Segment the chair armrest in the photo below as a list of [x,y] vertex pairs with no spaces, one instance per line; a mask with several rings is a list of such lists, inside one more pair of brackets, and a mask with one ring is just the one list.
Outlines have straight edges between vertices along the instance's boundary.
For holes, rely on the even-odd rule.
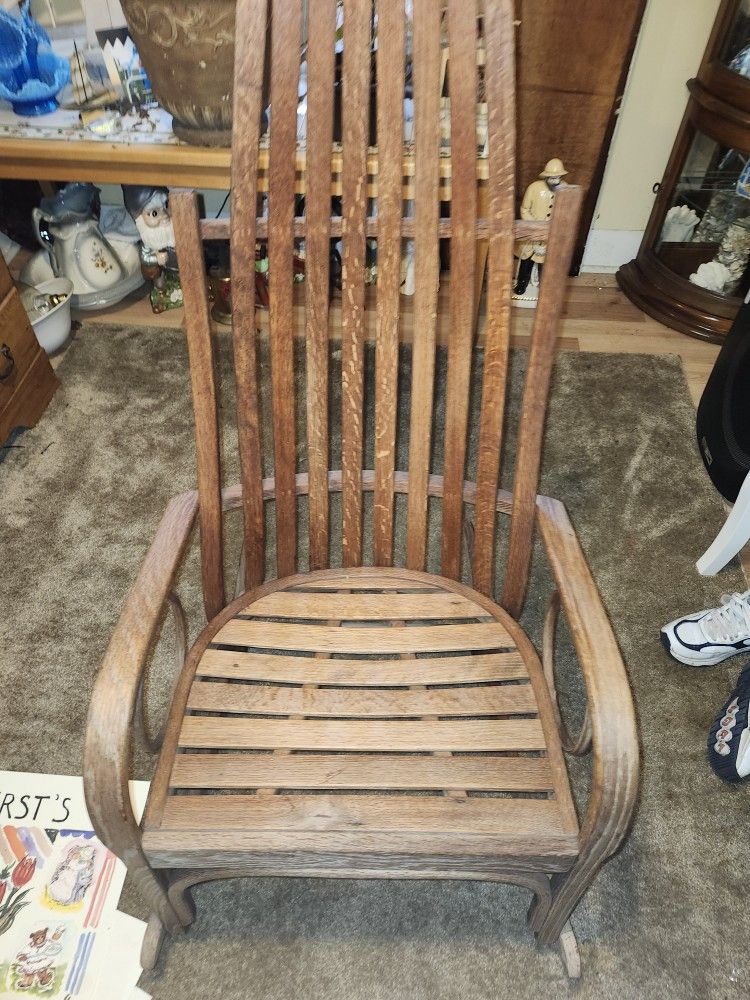
[[599,864],[616,851],[628,830],[638,795],[640,775],[638,730],[629,679],[611,626],[579,542],[563,505],[558,501],[545,497],[537,497],[537,520],[543,542],[568,622],[586,685],[592,736],[593,758],[592,789],[587,812],[581,831],[582,853],[587,855],[590,863]]
[[97,836],[129,867],[138,868],[144,864],[140,844],[140,831],[132,810],[128,785],[131,768],[131,730],[142,674],[159,632],[164,607],[185,554],[198,509],[197,492],[182,493],[170,501],[136,579],[128,595],[96,680],[88,716],[84,755],[84,784],[87,807]]

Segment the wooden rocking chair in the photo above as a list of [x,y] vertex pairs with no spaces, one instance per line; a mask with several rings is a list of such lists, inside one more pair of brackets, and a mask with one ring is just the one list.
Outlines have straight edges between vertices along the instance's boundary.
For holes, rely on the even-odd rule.
[[[514,35],[511,0],[486,3],[480,20],[474,0],[449,0],[445,20],[449,50],[450,152],[440,151],[441,0],[418,0],[414,22],[406,25],[403,0],[346,0],[343,19],[341,217],[330,213],[336,0],[239,0],[237,5],[231,223],[200,221],[194,192],[172,191],[171,203],[184,295],[197,444],[197,490],[172,499],[130,594],[97,679],[88,724],[84,770],[88,808],[97,834],[126,864],[152,909],[142,963],[153,966],[165,931],[182,931],[195,917],[188,887],[205,880],[251,875],[499,880],[531,889],[530,927],[543,945],[561,940],[569,974],[577,975],[577,953],[568,918],[603,863],[618,849],[629,827],[639,784],[638,740],[631,693],[618,646],[563,504],[536,494],[546,403],[580,197],[573,186],[559,189],[551,224],[514,222]],[[184,618],[173,588],[196,518],[200,526],[202,589],[208,623],[182,663],[143,821],[136,823],[128,794],[132,729],[142,708],[142,678],[170,603],[184,639]],[[242,485],[222,490],[213,352],[201,240],[231,237],[234,350]],[[528,360],[512,495],[498,489],[508,351],[514,240],[546,241],[548,251]],[[254,248],[258,240],[268,240],[274,477],[263,479],[255,326]],[[396,471],[402,239],[413,240],[416,264],[407,471]],[[560,604],[566,613],[588,692],[588,713],[581,735],[571,739],[558,712],[553,670],[555,625]],[[487,309],[476,481],[466,481],[477,240],[488,246]],[[431,474],[440,239],[450,241],[450,315],[442,475]],[[331,238],[342,239],[341,469],[330,469],[329,270]],[[543,663],[516,620],[525,601],[534,529],[538,527],[556,583],[546,622]],[[297,238],[305,240],[306,472],[298,470],[295,412],[293,252]],[[373,469],[365,469],[365,254],[367,237],[377,238],[377,262]],[[232,510],[244,516],[244,593],[227,605],[222,549],[223,517]],[[297,108],[301,42],[305,39],[308,87],[304,217],[295,217]],[[487,217],[477,212],[478,27],[484,47],[483,82],[488,111]],[[579,828],[563,756],[592,749],[593,788]],[[259,152],[266,77],[270,82],[268,213],[258,216]],[[403,118],[406,65],[411,72],[415,113],[414,173],[404,178]],[[438,498],[442,513],[440,575],[426,573],[429,498]],[[497,604],[493,598],[496,522],[509,523],[507,566]],[[377,177],[367,170],[372,66],[377,74]],[[466,511],[473,512],[472,588],[460,582]],[[276,579],[266,564],[265,504],[275,507]],[[309,573],[297,564],[302,509],[308,518]],[[450,164],[451,218],[439,217],[439,184]],[[400,512],[406,525],[405,566],[394,559]],[[341,565],[333,565],[335,509],[340,510]]]

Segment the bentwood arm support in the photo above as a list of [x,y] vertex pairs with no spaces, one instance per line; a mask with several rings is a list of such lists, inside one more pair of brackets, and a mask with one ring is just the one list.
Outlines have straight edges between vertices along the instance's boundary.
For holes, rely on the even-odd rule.
[[544,944],[556,940],[572,906],[586,890],[597,870],[618,848],[628,830],[637,799],[639,780],[639,747],[634,706],[626,670],[609,621],[579,542],[563,505],[558,501],[540,496],[537,501],[537,522],[571,632],[586,685],[593,752],[592,788],[586,815],[581,830],[581,854],[572,871],[553,877],[553,906],[541,927],[535,928]]
[[197,493],[187,492],[171,500],[127,599],[97,677],[89,713],[84,759],[84,781],[87,806],[96,833],[107,846],[120,857],[137,880],[168,929],[178,930],[181,922],[168,902],[160,877],[149,868],[141,849],[140,831],[133,814],[129,791],[132,729],[143,673],[158,635],[164,609],[186,550],[198,509]]

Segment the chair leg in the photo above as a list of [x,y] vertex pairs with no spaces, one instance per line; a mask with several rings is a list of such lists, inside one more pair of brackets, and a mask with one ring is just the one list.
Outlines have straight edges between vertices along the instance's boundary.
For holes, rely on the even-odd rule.
[[538,889],[534,889],[534,895],[528,911],[527,918],[529,929],[535,934],[537,933],[548,913],[551,905],[552,899],[550,888],[550,881],[548,877],[544,877],[544,885]]
[[139,893],[168,933],[177,933],[190,923],[192,919],[185,920],[183,915],[174,906],[169,897],[165,873],[158,872],[151,868],[141,852],[127,860],[128,874],[133,881]]
[[166,932],[165,926],[157,913],[152,913],[148,921],[142,944],[140,960],[142,968],[148,971],[153,970],[156,964]]
[[600,866],[590,863],[590,859],[584,858],[567,873],[555,875],[552,879],[552,902],[546,913],[538,915],[533,905],[529,915],[529,923],[541,945],[550,945],[556,943],[569,923],[569,918],[578,903],[591,884]]
[[141,948],[141,965],[144,970],[151,970],[155,967],[166,933],[174,934],[185,930],[195,919],[195,907],[189,891],[189,880],[178,878],[169,884],[166,891],[159,885],[157,876],[149,869],[151,880],[143,871],[134,873],[136,882],[141,891],[157,908],[151,913]]
[[[580,955],[575,933],[568,919],[564,924],[560,933],[556,940],[561,959],[569,979],[579,979],[581,975],[581,968]],[[528,912],[528,922],[530,930],[535,934],[540,945],[554,942],[541,937],[541,933],[548,920],[553,903],[553,898],[550,894],[536,893]]]
[[569,978],[575,980],[580,979],[581,975],[581,965],[580,954],[576,937],[569,920],[564,926],[559,938],[558,943],[561,958],[567,974]]
[[190,891],[190,886],[194,881],[194,877],[177,878],[171,883],[168,891],[169,901],[179,917],[184,928],[188,927],[194,920],[196,914],[195,907]]

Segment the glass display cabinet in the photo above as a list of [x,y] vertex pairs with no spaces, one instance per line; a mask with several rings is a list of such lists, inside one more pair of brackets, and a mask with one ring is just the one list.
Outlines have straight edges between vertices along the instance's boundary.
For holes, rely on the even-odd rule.
[[750,0],[723,0],[697,77],[688,82],[689,101],[636,259],[619,269],[617,279],[622,289],[635,304],[666,325],[697,337],[721,343],[750,287]]

